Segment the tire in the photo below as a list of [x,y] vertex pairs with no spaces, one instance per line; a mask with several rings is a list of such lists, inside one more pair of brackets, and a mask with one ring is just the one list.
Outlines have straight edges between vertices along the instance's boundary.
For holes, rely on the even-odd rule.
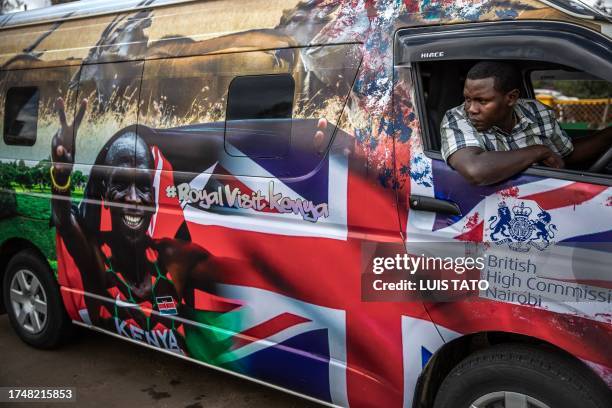
[[444,380],[436,396],[434,408],[506,408],[506,401],[516,403],[512,407],[530,408],[534,407],[563,408],[612,408],[612,393],[595,374],[579,362],[561,354],[539,348],[515,344],[517,345],[500,345],[474,353],[459,363]]
[[44,349],[50,349],[58,347],[71,337],[74,328],[64,308],[58,284],[46,262],[32,250],[27,249],[19,252],[10,259],[4,275],[3,284],[3,297],[5,306],[11,325],[20,338],[26,343],[34,347]]

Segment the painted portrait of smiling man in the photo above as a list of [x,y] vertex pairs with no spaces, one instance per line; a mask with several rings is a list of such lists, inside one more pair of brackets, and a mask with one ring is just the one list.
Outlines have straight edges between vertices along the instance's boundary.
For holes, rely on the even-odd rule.
[[[217,258],[195,243],[169,238],[155,239],[148,231],[156,206],[153,175],[154,159],[151,148],[142,136],[156,131],[146,127],[130,126],[119,131],[108,140],[99,153],[92,168],[83,199],[77,208],[72,206],[70,199],[70,179],[74,166],[75,140],[78,128],[85,114],[87,101],[83,100],[72,124],[67,123],[63,99],[57,98],[56,107],[61,125],[52,142],[53,165],[51,175],[54,198],[52,202],[53,221],[66,251],[72,258],[83,282],[83,290],[89,294],[85,299],[87,315],[80,316],[90,323],[105,328],[123,336],[142,341],[181,354],[197,355],[210,362],[228,345],[214,340],[214,336],[201,336],[195,349],[186,350],[185,332],[190,330],[175,320],[174,316],[192,316],[195,291],[214,297],[215,287],[219,274],[227,274],[231,270],[243,270],[249,266],[227,258]],[[101,228],[103,218],[110,220],[110,228]]]

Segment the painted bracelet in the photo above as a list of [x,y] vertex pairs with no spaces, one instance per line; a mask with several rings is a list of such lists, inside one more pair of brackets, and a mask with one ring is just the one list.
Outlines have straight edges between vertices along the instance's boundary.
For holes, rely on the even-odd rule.
[[69,176],[67,182],[63,185],[58,185],[54,177],[54,173],[53,172],[54,168],[52,165],[50,168],[50,175],[52,184],[54,189],[59,192],[65,192],[69,190],[71,181],[71,176]]

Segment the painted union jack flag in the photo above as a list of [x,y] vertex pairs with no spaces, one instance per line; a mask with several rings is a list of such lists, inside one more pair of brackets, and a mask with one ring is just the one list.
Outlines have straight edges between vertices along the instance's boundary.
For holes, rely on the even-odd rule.
[[[462,333],[501,330],[544,339],[581,358],[612,386],[612,350],[608,339],[612,332],[612,304],[608,301],[611,287],[610,275],[612,228],[610,213],[612,201],[612,188],[601,185],[524,175],[498,185],[482,187],[470,185],[460,175],[438,160],[430,160],[421,154],[426,179],[412,178],[411,193],[453,201],[461,207],[462,215],[457,216],[411,211],[407,218],[407,249],[416,253],[428,243],[454,243],[453,249],[465,251],[465,247],[457,244],[466,241],[478,243],[483,255],[492,255],[498,259],[527,260],[537,266],[537,270],[521,274],[504,265],[509,274],[519,276],[523,285],[517,293],[529,292],[540,296],[535,304],[525,305],[508,296],[495,296],[493,290],[482,293],[480,302],[440,303],[427,307],[432,319],[440,326]],[[493,283],[503,268],[487,262],[487,271],[480,276]],[[446,341],[453,339],[441,332]]]
[[[285,168],[296,162],[297,157],[289,158],[284,167],[279,162],[243,156],[238,160],[225,160],[221,151],[219,159],[185,181],[195,191],[215,192],[238,188],[241,194],[251,195],[259,190],[266,199],[281,199],[268,193],[272,182],[275,193],[287,198],[288,211],[270,210],[269,202],[265,210],[214,205],[204,209],[197,201],[169,197],[163,192],[179,183],[173,179],[171,162],[157,147],[153,148],[157,171],[155,176],[158,210],[149,233],[154,237],[173,236],[184,221],[191,239],[215,256],[240,260],[250,266],[224,272],[218,302],[210,302],[210,295],[200,296],[199,309],[232,314],[232,330],[221,331],[220,338],[229,338],[231,345],[215,360],[219,365],[232,368],[261,380],[342,406],[360,404],[372,406],[410,406],[417,378],[428,359],[442,344],[442,339],[420,303],[362,303],[360,286],[365,243],[402,243],[394,193],[368,177],[362,164],[352,162],[339,137],[327,156],[300,155],[301,169],[309,169],[308,178],[317,182],[304,183],[304,175],[284,178]],[[300,212],[291,210],[290,203],[307,202],[327,205],[328,215],[307,221]]]

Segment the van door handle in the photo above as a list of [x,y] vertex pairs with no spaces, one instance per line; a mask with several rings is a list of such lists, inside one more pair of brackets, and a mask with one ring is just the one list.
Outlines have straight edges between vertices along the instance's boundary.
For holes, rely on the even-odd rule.
[[462,216],[461,211],[459,207],[455,202],[451,201],[424,196],[418,195],[411,195],[409,199],[409,205],[411,209],[423,211],[428,211],[453,215]]

